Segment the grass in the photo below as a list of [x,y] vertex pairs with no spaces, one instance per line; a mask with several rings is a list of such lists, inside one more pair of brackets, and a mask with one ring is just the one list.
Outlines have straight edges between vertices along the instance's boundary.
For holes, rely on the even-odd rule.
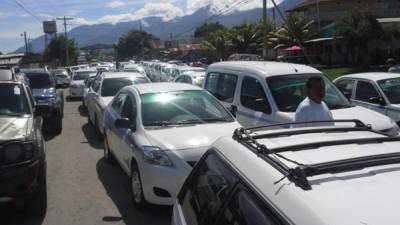
[[384,71],[387,69],[384,67],[373,67],[365,68],[367,67],[362,68],[348,67],[338,67],[340,68],[322,69],[321,70],[329,79],[333,80],[343,75],[355,73],[368,72],[373,72]]

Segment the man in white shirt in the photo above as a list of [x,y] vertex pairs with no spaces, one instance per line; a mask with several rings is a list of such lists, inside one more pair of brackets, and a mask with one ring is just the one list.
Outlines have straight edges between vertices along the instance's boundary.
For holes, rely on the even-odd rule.
[[387,63],[387,64],[389,67],[388,72],[395,73],[400,73],[400,64],[399,66],[394,58],[389,58],[386,63]]
[[[296,111],[295,118],[295,122],[302,122],[323,121],[329,121],[333,120],[332,114],[327,106],[323,101],[325,94],[325,84],[321,76],[313,76],[307,80],[306,87],[306,92],[307,96],[299,105]],[[330,122],[328,123],[316,123],[296,125],[301,127],[316,126],[330,126],[334,124]]]

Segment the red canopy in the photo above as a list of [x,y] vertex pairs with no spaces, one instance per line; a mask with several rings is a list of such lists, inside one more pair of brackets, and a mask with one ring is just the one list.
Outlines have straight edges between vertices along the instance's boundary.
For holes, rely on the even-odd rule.
[[303,49],[299,46],[295,45],[292,46],[282,50],[286,52],[300,51]]

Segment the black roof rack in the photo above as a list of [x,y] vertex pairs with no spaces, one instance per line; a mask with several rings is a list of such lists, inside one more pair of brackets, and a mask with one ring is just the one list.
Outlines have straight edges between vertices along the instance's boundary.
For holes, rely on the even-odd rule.
[[[233,139],[237,141],[248,148],[280,172],[291,181],[304,190],[308,190],[312,189],[307,177],[329,173],[335,173],[361,169],[374,166],[393,164],[400,163],[400,152],[374,155],[333,161],[315,164],[303,164],[290,159],[280,154],[281,152],[290,151],[299,151],[307,149],[314,149],[319,147],[346,144],[355,144],[376,143],[400,141],[400,137],[357,138],[344,140],[320,142],[281,147],[270,149],[266,145],[258,143],[257,139],[274,137],[297,134],[309,133],[332,132],[361,131],[369,131],[384,135],[384,133],[371,130],[371,127],[364,124],[358,120],[336,120],[332,121],[325,121],[305,122],[308,123],[318,123],[325,122],[346,123],[353,122],[356,127],[332,127],[309,129],[299,129],[283,131],[278,131],[274,133],[257,135],[251,132],[261,130],[267,128],[285,125],[302,124],[306,123],[295,123],[281,124],[252,128],[239,128],[234,131]],[[283,159],[296,165],[296,168],[291,168],[280,160]]]

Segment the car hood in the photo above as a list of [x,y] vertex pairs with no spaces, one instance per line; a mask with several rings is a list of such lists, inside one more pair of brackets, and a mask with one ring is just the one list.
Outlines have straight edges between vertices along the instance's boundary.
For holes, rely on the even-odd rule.
[[363,122],[364,124],[371,125],[374,130],[384,130],[392,128],[394,124],[390,118],[386,116],[371,110],[361,107],[357,106],[355,107],[354,107],[342,109],[331,110],[332,113],[335,120],[348,119],[357,119]]
[[202,124],[186,126],[174,127],[162,129],[146,129],[146,135],[150,142],[153,146],[157,146],[165,150],[181,151],[196,148],[209,147],[214,141],[223,136],[232,135],[234,130],[241,126],[236,122],[231,122],[229,123],[216,123]]
[[32,125],[32,118],[30,117],[17,117],[19,118],[11,117],[0,117],[0,143],[4,142],[5,141],[14,140],[25,139],[29,134],[29,130],[31,129]]
[[34,97],[54,97],[56,93],[56,92],[55,88],[45,88],[41,89],[32,89],[32,93]]

